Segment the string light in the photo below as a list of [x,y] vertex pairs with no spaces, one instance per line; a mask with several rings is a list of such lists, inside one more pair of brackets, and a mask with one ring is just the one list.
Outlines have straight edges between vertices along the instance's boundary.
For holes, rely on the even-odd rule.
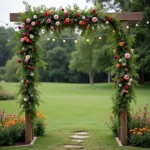
[[89,39],[85,40],[88,42],[89,42]]
[[64,44],[66,41],[67,40],[63,40]]
[[99,40],[103,39],[101,38],[103,37],[99,37]]
[[47,38],[47,40],[50,40],[50,38]]
[[77,40],[73,41],[76,43],[77,43]]
[[52,39],[53,43],[55,40],[56,39]]
[[137,27],[140,25],[136,24],[136,28]]
[[128,29],[129,29],[129,26],[125,27]]
[[145,22],[148,24],[149,24],[149,21]]

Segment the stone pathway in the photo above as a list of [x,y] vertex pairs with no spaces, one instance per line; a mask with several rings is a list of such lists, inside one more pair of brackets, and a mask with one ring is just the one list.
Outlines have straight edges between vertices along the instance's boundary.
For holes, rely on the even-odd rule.
[[75,132],[71,134],[73,135],[70,136],[72,140],[72,142],[76,143],[74,144],[70,144],[62,146],[67,150],[75,149],[80,150],[85,150],[82,144],[83,143],[85,139],[89,138],[88,132],[84,132],[86,131],[82,132]]

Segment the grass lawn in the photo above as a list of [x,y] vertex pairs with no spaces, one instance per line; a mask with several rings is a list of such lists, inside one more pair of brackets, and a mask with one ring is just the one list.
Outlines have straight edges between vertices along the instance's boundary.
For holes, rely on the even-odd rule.
[[[112,105],[111,96],[113,92],[113,84],[96,84],[92,87],[87,84],[68,84],[46,83],[42,83],[39,85],[39,89],[41,92],[41,99],[42,101],[39,109],[47,118],[48,125],[47,126],[46,134],[43,138],[38,138],[34,145],[30,147],[18,148],[7,148],[10,150],[24,150],[28,149],[37,150],[64,150],[63,145],[66,144],[72,144],[70,136],[72,132],[77,131],[89,131],[90,137],[84,141],[83,145],[86,150],[129,150],[133,148],[125,147],[119,147],[116,142],[111,132],[108,128],[104,123],[104,122],[109,120],[109,115],[111,111],[110,109]],[[149,102],[150,98],[150,84],[146,84],[138,87],[137,90],[137,105],[133,104],[134,107],[139,108],[143,108],[143,106]],[[16,113],[19,109],[18,105],[16,100],[12,100],[8,101],[0,101],[0,108],[5,110],[5,112],[10,113]],[[2,83],[3,87],[8,91],[17,92],[18,87],[16,83]],[[150,111],[150,104],[149,106],[148,106]],[[2,150],[6,148],[0,148]],[[144,150],[143,148],[139,150]],[[138,150],[138,148],[134,149]]]

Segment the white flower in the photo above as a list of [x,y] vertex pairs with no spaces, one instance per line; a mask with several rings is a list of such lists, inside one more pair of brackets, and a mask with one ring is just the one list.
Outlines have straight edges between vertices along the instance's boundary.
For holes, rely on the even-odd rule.
[[27,100],[27,98],[24,98],[25,103]]
[[36,19],[37,19],[37,15],[34,15],[33,18]]
[[58,15],[54,15],[54,19],[58,20],[57,19],[60,17]]
[[122,59],[119,59],[119,62],[122,62]]
[[132,78],[128,80],[131,82],[134,80]]
[[30,59],[30,55],[26,55],[26,59]]
[[25,50],[24,46],[23,48],[22,46],[22,50]]
[[113,52],[116,53],[116,49],[114,49]]
[[34,37],[34,35],[30,34],[30,38],[33,39]]
[[31,71],[30,76],[34,76],[34,72],[32,72]]
[[54,28],[54,26],[51,26],[50,29],[53,30]]
[[126,66],[126,65],[125,61],[123,64],[122,62],[122,66]]
[[21,105],[22,109],[24,106],[25,105]]
[[106,21],[105,24],[109,24],[109,21]]
[[24,81],[25,80],[21,80],[22,84]]
[[130,86],[131,84],[131,82],[128,82],[127,85]]
[[122,84],[117,85],[120,87],[122,87]]
[[33,97],[33,95],[29,95],[32,97]]
[[60,24],[60,22],[58,20],[56,23],[56,26],[59,26]]
[[31,25],[34,26],[35,26],[35,22],[31,22]]
[[86,17],[84,16],[82,16],[83,21]]
[[130,49],[130,50],[133,54],[134,50],[134,49]]

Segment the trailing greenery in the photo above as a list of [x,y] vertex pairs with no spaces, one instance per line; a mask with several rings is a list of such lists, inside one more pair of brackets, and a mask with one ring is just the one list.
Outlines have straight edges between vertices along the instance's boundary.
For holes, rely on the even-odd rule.
[[31,6],[25,3],[27,13],[21,15],[20,21],[23,22],[23,26],[19,26],[20,31],[18,35],[20,39],[20,49],[16,52],[20,53],[20,58],[17,62],[21,64],[20,67],[20,78],[22,81],[20,85],[20,89],[19,93],[21,94],[20,104],[23,110],[29,113],[32,121],[36,115],[36,108],[39,104],[39,93],[37,90],[36,86],[38,83],[38,74],[37,72],[38,68],[38,64],[41,64],[44,68],[45,64],[42,60],[41,54],[36,44],[40,36],[39,35],[42,28],[47,32],[52,31],[55,35],[59,35],[63,29],[68,28],[77,29],[81,31],[83,36],[86,33],[92,36],[93,31],[102,26],[110,26],[115,33],[116,43],[114,53],[111,49],[110,52],[111,56],[115,55],[114,58],[115,58],[112,62],[113,65],[111,69],[114,76],[114,80],[116,84],[116,93],[113,97],[114,106],[113,107],[113,111],[115,115],[119,115],[121,111],[125,108],[129,111],[129,107],[131,102],[135,99],[134,87],[136,83],[135,79],[137,78],[135,70],[135,57],[131,47],[130,39],[124,33],[121,25],[118,20],[113,17],[106,15],[102,15],[99,11],[100,7],[99,5],[94,9],[88,9],[80,10],[78,6],[74,4],[73,9],[69,6],[65,10],[62,8],[57,10],[52,8],[48,9],[44,6],[37,7],[32,9]]

